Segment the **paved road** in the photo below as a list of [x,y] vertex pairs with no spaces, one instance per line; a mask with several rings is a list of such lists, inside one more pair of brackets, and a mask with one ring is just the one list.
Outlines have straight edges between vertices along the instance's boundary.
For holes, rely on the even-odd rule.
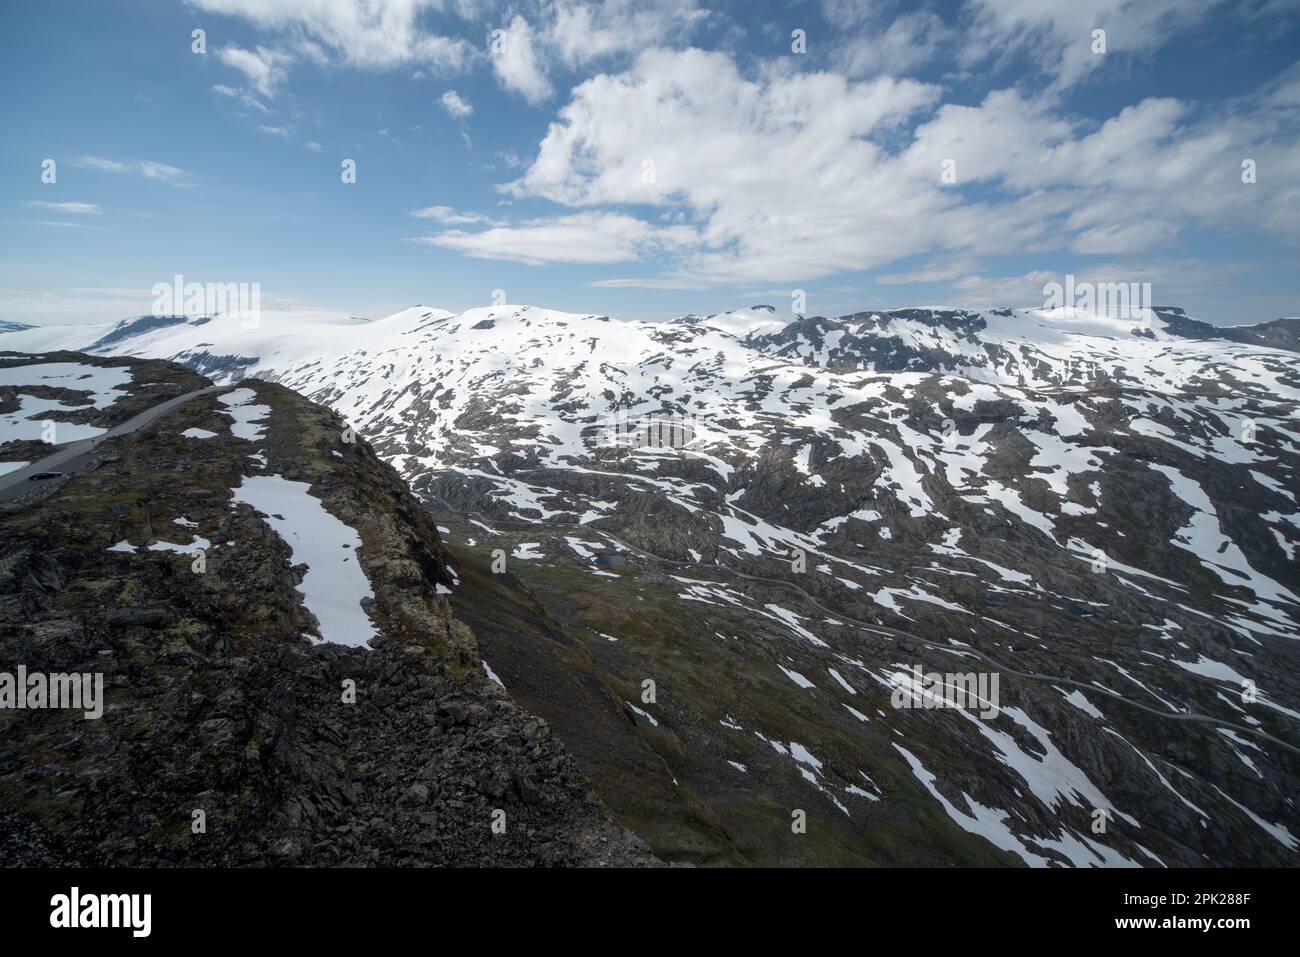
[[42,482],[28,482],[29,476],[42,471],[55,471],[72,474],[87,467],[94,459],[98,444],[105,439],[138,431],[152,423],[178,406],[195,398],[224,390],[230,386],[210,386],[163,401],[100,435],[59,446],[52,454],[23,468],[0,477],[0,504],[10,502],[35,490]]
[[595,532],[632,553],[647,560],[667,565],[696,569],[717,569],[742,579],[773,585],[797,592],[811,605],[832,619],[847,622],[863,629],[910,642],[947,654],[967,654],[984,662],[1000,672],[1025,679],[1072,687],[1115,700],[1162,718],[1202,723],[1254,736],[1296,755],[1300,755],[1300,748],[1259,729],[1196,712],[1176,712],[1149,706],[1095,685],[1063,677],[1013,669],[966,644],[956,645],[932,641],[908,632],[878,624],[860,621],[839,611],[827,608],[795,582],[750,575],[725,564],[702,565],[695,562],[668,559],[643,550],[594,525],[573,525],[555,522],[528,522],[487,517],[477,512],[458,512],[441,498],[429,494],[454,514],[473,516],[486,524],[514,525],[535,530],[549,527],[578,529]]

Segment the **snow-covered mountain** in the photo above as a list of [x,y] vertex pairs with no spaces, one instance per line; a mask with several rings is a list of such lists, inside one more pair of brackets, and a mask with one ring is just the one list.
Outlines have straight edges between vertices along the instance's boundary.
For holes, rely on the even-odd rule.
[[[1001,851],[1034,864],[1297,863],[1300,731],[1300,538],[1297,320],[1220,330],[1163,307],[1124,321],[1063,310],[904,310],[786,319],[767,306],[655,324],[509,305],[454,313],[418,306],[378,321],[298,312],[196,319],[147,317],[110,326],[27,329],[0,334],[0,348],[175,359],[219,381],[251,376],[279,382],[333,408],[404,474],[469,562],[490,562],[497,548],[550,620],[545,628],[585,647],[581,666],[514,646],[464,609],[506,685],[565,734],[591,734],[591,708],[547,696],[576,667],[626,702],[642,743],[671,771],[664,807],[702,802],[721,824],[692,826],[689,857],[788,860],[802,851],[769,844],[743,834],[756,809],[739,796],[758,787],[774,808],[825,807],[823,839],[860,861],[982,861]],[[1001,675],[1001,708],[991,720],[967,710],[898,708],[913,664],[935,672],[993,672]],[[650,800],[608,784],[603,795],[617,811]],[[607,772],[613,759],[594,745],[581,759]],[[661,855],[673,837],[646,833]],[[637,700],[647,678],[661,690]]]

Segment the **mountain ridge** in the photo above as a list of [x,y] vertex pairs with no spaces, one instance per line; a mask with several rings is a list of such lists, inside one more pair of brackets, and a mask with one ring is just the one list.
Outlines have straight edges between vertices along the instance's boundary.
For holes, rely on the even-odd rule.
[[[520,710],[492,677],[471,631],[450,612],[445,596],[458,579],[432,523],[394,472],[333,413],[278,385],[245,378],[239,388],[196,397],[140,431],[101,438],[89,466],[34,486],[27,499],[0,508],[0,658],[35,673],[98,674],[105,690],[98,721],[58,709],[0,710],[0,846],[13,864],[98,866],[657,865],[640,841],[615,824],[545,723]],[[0,357],[5,389],[43,391],[58,380],[64,403],[107,368],[119,385],[96,393],[101,426],[113,420],[113,406],[175,393],[206,381],[186,369],[152,361],[60,355]]]
[[[459,566],[478,568],[476,588],[452,587],[451,602],[483,621],[512,621],[480,636],[495,671],[568,742],[595,735],[580,757],[605,799],[664,858],[702,861],[890,863],[987,862],[991,846],[1025,864],[1296,862],[1293,820],[1300,779],[1293,752],[1268,742],[1298,743],[1300,468],[1300,360],[1290,348],[1182,335],[1203,330],[1166,306],[1125,320],[1066,311],[902,310],[788,320],[754,309],[657,325],[503,305],[448,315],[422,308],[332,334],[286,316],[242,330],[237,319],[146,332],[112,342],[110,352],[163,356],[235,381],[248,373],[274,380],[332,408],[400,472],[439,524]],[[1002,710],[991,722],[891,704],[912,664],[958,671],[979,659],[1003,663]],[[578,675],[607,692],[561,701],[548,692]],[[809,810],[814,840],[789,840],[789,808]],[[671,782],[663,792],[619,781],[628,766]],[[604,724],[612,695],[634,735]],[[500,590],[498,551],[518,591]],[[1103,837],[1093,829],[1097,811],[1113,824]],[[35,334],[0,334],[1,348]],[[644,701],[647,678],[663,693]]]

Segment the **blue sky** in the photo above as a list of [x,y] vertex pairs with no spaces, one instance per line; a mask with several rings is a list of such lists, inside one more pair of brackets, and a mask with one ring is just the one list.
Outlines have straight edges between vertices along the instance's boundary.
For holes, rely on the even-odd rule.
[[[489,303],[497,289],[511,302],[650,319],[768,302],[788,310],[794,289],[804,289],[810,314],[904,305],[1038,305],[1047,281],[1151,282],[1154,300],[1225,325],[1300,313],[1300,0],[1052,0],[906,4],[881,0],[807,0],[801,3],[593,0],[234,0],[50,2],[5,5],[0,15],[0,76],[9,95],[0,138],[0,319],[28,322],[104,321],[149,311],[154,282],[260,282],[265,303],[378,316],[418,303],[457,310]],[[357,182],[341,183],[341,162],[355,160]],[[206,53],[192,52],[192,30],[205,30]],[[56,160],[56,182],[42,183],[43,160]],[[1257,181],[1242,183],[1241,163],[1254,161]],[[806,51],[792,51],[794,30],[804,31]]]

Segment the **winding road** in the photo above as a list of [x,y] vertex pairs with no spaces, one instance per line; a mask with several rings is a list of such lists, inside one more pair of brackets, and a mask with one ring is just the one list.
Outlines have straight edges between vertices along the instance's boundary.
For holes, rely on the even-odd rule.
[[55,452],[21,469],[0,476],[0,504],[9,503],[37,490],[38,483],[28,482],[32,475],[45,471],[56,471],[71,475],[86,468],[94,461],[99,443],[108,438],[135,432],[151,424],[178,406],[195,398],[225,390],[231,386],[213,385],[160,402],[100,435],[59,446]]

